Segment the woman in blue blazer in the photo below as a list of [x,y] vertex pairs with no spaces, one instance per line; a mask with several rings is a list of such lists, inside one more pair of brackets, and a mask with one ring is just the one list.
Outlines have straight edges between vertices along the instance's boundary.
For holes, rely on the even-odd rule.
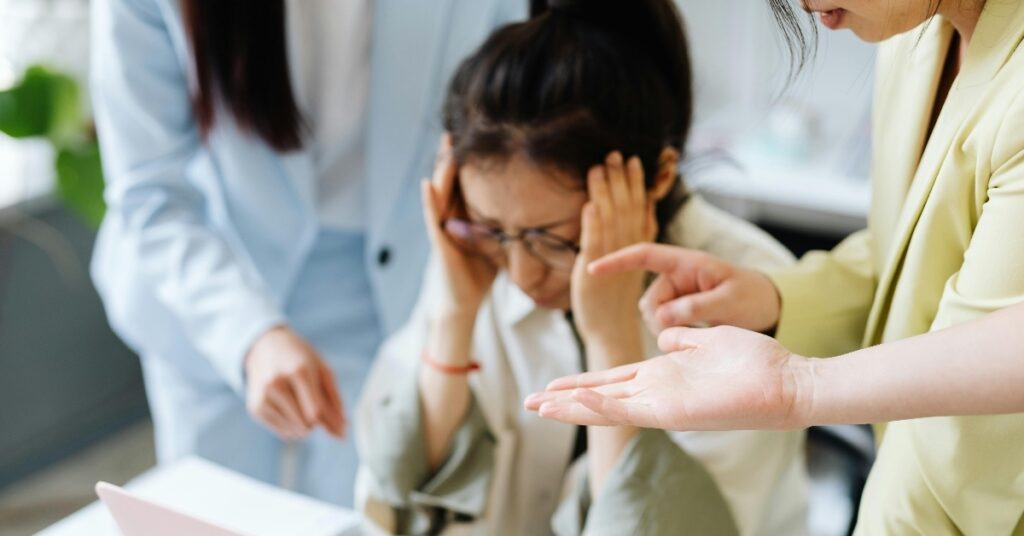
[[353,407],[380,339],[403,323],[415,299],[428,249],[419,212],[417,180],[428,173],[440,126],[434,119],[450,72],[496,25],[524,16],[528,3],[521,0],[462,0],[349,2],[276,0],[254,9],[246,1],[158,0],[94,0],[92,92],[107,181],[107,212],[96,245],[92,272],[113,328],[141,357],[161,463],[195,454],[258,478],[341,504],[350,504],[357,463],[352,442],[344,439],[346,407]]

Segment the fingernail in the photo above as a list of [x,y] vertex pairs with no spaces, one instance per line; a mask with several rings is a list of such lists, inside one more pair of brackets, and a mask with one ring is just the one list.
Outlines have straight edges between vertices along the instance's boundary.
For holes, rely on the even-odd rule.
[[614,151],[608,156],[607,163],[611,165],[621,165],[623,161],[622,154],[618,151]]

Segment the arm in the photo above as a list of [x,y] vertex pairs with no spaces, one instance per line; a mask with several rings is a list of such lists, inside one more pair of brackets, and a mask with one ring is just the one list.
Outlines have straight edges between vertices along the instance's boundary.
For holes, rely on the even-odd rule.
[[356,437],[361,462],[368,471],[370,500],[386,507],[379,512],[395,518],[389,522],[374,515],[375,508],[367,508],[367,514],[386,526],[394,523],[392,530],[402,533],[425,533],[438,518],[437,511],[442,510],[478,517],[485,510],[494,462],[495,440],[472,394],[467,388],[467,404],[450,432],[444,439],[443,450],[433,463],[428,462],[427,442],[429,438],[421,380],[427,372],[421,360],[421,353],[431,336],[430,312],[437,308],[444,286],[439,259],[430,259],[417,304],[408,322],[381,345],[359,403],[359,432]]
[[[643,290],[643,273],[637,270],[620,273],[604,278],[597,278],[587,272],[587,264],[604,254],[647,239],[655,234],[648,228],[650,204],[645,190],[643,169],[638,158],[634,157],[625,162],[621,153],[611,153],[603,165],[592,168],[587,176],[589,201],[583,210],[581,243],[571,280],[572,308],[585,350],[587,369],[595,372],[643,359],[643,325],[634,306]],[[587,429],[588,441],[589,484],[593,495],[599,494],[609,473],[618,463],[623,452],[638,432],[633,426],[606,427],[591,427]]]
[[[125,278],[116,273],[103,274],[112,292],[129,293],[128,299],[105,292],[106,304],[116,312],[130,300],[137,277],[180,322],[193,346],[213,364],[228,385],[247,398],[248,410],[282,437],[301,437],[319,422],[339,436],[344,426],[341,404],[331,373],[314,349],[284,325],[285,320],[258,277],[242,263],[222,236],[207,221],[205,196],[187,179],[186,170],[203,147],[193,117],[186,74],[176,53],[164,14],[154,0],[99,0],[93,3],[93,64],[92,81],[97,123],[103,150],[108,210],[104,228],[115,235],[119,250],[132,257],[124,264],[139,267],[133,277]],[[160,339],[163,327],[131,316],[122,321],[132,322],[143,338]]]
[[[467,367],[471,362],[470,354],[474,324],[480,307],[496,276],[496,268],[485,259],[468,255],[459,249],[441,227],[442,220],[456,205],[453,198],[458,171],[451,149],[450,139],[446,134],[440,144],[433,179],[422,184],[422,198],[425,223],[435,254],[439,261],[438,298],[428,307],[429,334],[424,357],[426,363],[436,363],[443,367]],[[421,401],[428,467],[432,470],[440,466],[447,456],[451,439],[463,422],[471,400],[467,373],[449,373],[429,364],[421,367],[418,382]]]
[[[993,414],[1024,412],[1024,329],[1024,303],[968,323],[904,340],[871,347],[830,359],[810,359],[789,352],[775,340],[756,333],[729,327],[708,329],[672,328],[660,337],[661,348],[672,353],[637,365],[554,380],[547,392],[530,396],[526,407],[540,411],[542,416],[579,424],[629,424],[678,430],[785,429],[817,425],[880,422],[937,416]],[[738,382],[736,370],[746,371]]]
[[932,416],[994,414],[1024,412],[1024,318],[1024,304],[1020,304],[971,322],[912,338],[868,348],[828,360],[806,360],[799,365],[807,369],[808,395],[800,404],[798,425],[841,423],[879,422]]
[[94,38],[92,84],[97,125],[103,150],[109,220],[116,220],[119,240],[140,262],[144,277],[160,301],[178,317],[196,348],[212,362],[224,378],[238,393],[243,391],[243,357],[258,336],[270,328],[283,323],[284,317],[252,274],[244,270],[227,244],[206,222],[203,196],[186,178],[186,168],[202,146],[193,118],[186,75],[174,50],[170,33],[156,3],[149,0],[100,0],[93,3]]

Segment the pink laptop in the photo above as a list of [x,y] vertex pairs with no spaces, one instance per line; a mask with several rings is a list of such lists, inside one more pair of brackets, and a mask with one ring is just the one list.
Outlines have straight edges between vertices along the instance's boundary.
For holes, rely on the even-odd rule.
[[178,536],[182,535],[203,536],[243,536],[239,533],[229,530],[204,520],[165,507],[136,496],[118,486],[100,481],[96,486],[96,493],[107,507],[124,535],[129,536]]

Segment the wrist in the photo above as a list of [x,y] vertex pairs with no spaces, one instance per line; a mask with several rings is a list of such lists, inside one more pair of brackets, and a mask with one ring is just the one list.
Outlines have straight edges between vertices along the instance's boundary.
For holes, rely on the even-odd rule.
[[468,316],[464,314],[438,314],[432,316],[430,322],[430,330],[426,352],[432,361],[442,364],[456,366],[466,366],[470,361],[470,350],[472,343],[475,316]]
[[593,334],[581,335],[586,350],[588,369],[593,370],[607,369],[626,364],[642,361],[647,356],[643,355],[644,350],[642,325],[638,319],[635,324],[631,322],[621,323],[619,328],[606,330]]
[[274,324],[258,335],[247,350],[243,359],[243,367],[246,373],[254,360],[254,356],[258,354],[264,346],[272,345],[276,337],[287,330],[287,325],[283,324]]
[[783,418],[782,427],[789,429],[798,429],[820,424],[816,406],[817,394],[819,387],[820,367],[826,360],[805,357],[791,353],[787,360],[786,368],[789,372],[787,381],[792,394],[792,399],[788,413]]
[[777,330],[781,317],[782,296],[780,290],[770,275],[759,271],[753,271],[762,279],[763,291],[763,308],[758,328],[754,330],[768,335],[773,336]]

